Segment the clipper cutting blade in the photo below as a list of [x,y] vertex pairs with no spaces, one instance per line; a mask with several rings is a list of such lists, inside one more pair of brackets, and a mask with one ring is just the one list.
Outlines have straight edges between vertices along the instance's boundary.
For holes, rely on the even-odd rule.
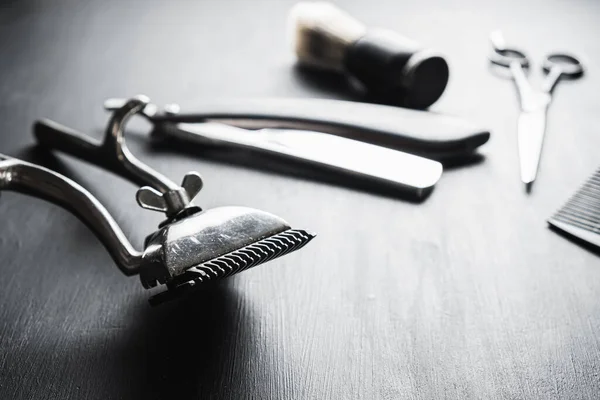
[[290,229],[218,257],[206,262],[190,268],[181,276],[168,283],[169,289],[153,296],[149,300],[153,306],[169,300],[175,296],[185,293],[199,284],[225,278],[300,249],[316,236],[303,230]]

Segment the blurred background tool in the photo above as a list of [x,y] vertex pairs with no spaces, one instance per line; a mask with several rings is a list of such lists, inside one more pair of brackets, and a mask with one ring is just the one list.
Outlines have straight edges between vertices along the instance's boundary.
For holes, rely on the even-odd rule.
[[359,21],[329,2],[300,2],[293,7],[289,15],[289,25],[292,32],[293,45],[299,62],[303,65],[344,72],[361,82],[370,93],[386,103],[414,108],[425,108],[437,101],[444,91],[449,77],[449,68],[445,59],[435,51],[424,48],[412,40],[389,30],[377,29],[369,29]]
[[[315,131],[287,129],[261,129],[251,131],[222,123],[206,122],[206,117],[190,114],[179,114],[177,105],[170,104],[163,112],[153,105],[147,106],[142,114],[155,126],[152,135],[154,139],[175,141],[187,144],[192,143],[211,146],[223,146],[256,151],[318,167],[326,173],[344,174],[354,179],[368,181],[373,184],[421,198],[427,195],[441,176],[443,168],[439,162],[414,155],[346,138]],[[105,108],[111,110],[120,109],[123,99],[110,99],[105,102]]]
[[529,190],[536,177],[539,165],[545,132],[548,108],[551,101],[551,94],[558,81],[563,77],[578,78],[583,74],[583,67],[578,59],[570,55],[561,53],[554,53],[547,56],[543,62],[542,67],[547,76],[542,84],[541,89],[534,89],[527,79],[524,69],[529,67],[530,61],[526,55],[520,50],[506,47],[501,31],[494,31],[490,36],[494,51],[490,58],[491,62],[497,65],[509,68],[519,93],[521,110],[518,122],[518,144],[521,174],[521,178]]
[[600,248],[600,168],[588,180],[569,200],[569,201],[548,220],[550,226],[555,228],[585,242]]

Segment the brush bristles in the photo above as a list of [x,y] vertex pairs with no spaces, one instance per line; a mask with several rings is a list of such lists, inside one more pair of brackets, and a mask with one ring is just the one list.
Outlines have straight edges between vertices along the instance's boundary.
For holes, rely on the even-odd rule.
[[155,305],[174,298],[188,291],[199,284],[214,280],[222,279],[271,260],[300,249],[314,238],[314,235],[302,230],[290,229],[266,238],[259,241],[196,266],[190,268],[183,274],[177,277],[174,282],[168,284],[169,289],[152,297],[149,303]]
[[348,14],[328,2],[299,2],[291,10],[289,16],[289,24],[294,50],[300,63],[327,69],[338,70],[343,70],[343,64],[347,48],[366,33],[366,28],[363,24]]

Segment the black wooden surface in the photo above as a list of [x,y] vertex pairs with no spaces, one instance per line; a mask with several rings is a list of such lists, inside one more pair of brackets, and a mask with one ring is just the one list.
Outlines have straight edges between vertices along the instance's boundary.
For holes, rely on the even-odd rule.
[[[178,182],[187,170],[198,169],[206,179],[198,200],[205,208],[237,203],[267,210],[320,235],[303,250],[225,281],[186,300],[152,309],[137,279],[122,276],[96,238],[74,217],[56,206],[18,194],[4,192],[0,200],[0,399],[306,398],[423,399],[507,398],[578,399],[600,397],[600,264],[598,256],[548,230],[545,221],[600,163],[598,125],[600,3],[593,0],[487,1],[340,1],[340,5],[369,24],[395,29],[448,54],[452,77],[446,93],[432,109],[473,119],[492,130],[492,139],[482,150],[486,160],[478,164],[448,169],[429,199],[419,204],[273,170],[244,154],[240,162],[153,149],[138,135],[130,135],[133,152]],[[0,152],[44,163],[76,179],[102,200],[137,247],[160,220],[160,215],[136,207],[133,185],[66,156],[51,157],[32,148],[32,120],[46,116],[100,138],[106,119],[100,105],[104,98],[145,93],[158,103],[177,101],[191,109],[195,103],[217,97],[257,97],[270,96],[352,98],[332,82],[317,82],[293,68],[284,22],[292,1],[39,1],[5,2],[0,11]],[[560,84],[555,92],[539,178],[529,196],[519,180],[516,140],[517,97],[512,82],[495,77],[487,67],[488,32],[501,27],[508,41],[517,43],[537,60],[549,51],[566,49],[582,57],[589,69],[582,80]],[[532,77],[540,83],[537,66]]]

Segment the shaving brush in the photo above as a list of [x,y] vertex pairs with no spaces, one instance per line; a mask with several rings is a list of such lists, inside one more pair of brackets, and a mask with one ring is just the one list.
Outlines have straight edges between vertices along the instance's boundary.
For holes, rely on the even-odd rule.
[[446,60],[440,55],[431,50],[422,48],[419,44],[392,31],[380,29],[370,29],[350,15],[328,2],[299,2],[291,9],[288,22],[292,35],[293,44],[299,63],[307,66],[346,73],[357,80],[372,94],[390,103],[416,108],[426,108],[439,99],[448,83],[449,69]]

